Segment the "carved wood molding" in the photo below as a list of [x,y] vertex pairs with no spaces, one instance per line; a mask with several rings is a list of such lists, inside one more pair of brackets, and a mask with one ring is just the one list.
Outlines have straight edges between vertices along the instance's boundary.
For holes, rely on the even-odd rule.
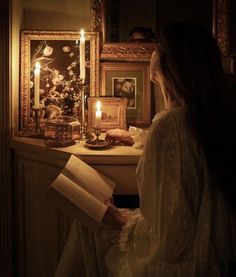
[[145,60],[149,61],[152,53],[155,49],[156,48],[156,44],[150,43],[144,45],[140,44],[139,45],[135,44],[134,45],[130,44],[121,43],[117,43],[115,44],[104,44],[102,49],[101,56],[102,59],[113,59],[111,58],[117,59],[115,58],[124,59],[130,59],[130,60],[134,59]]
[[99,33],[99,43],[100,49],[102,49],[104,38],[104,0],[91,0],[91,30]]

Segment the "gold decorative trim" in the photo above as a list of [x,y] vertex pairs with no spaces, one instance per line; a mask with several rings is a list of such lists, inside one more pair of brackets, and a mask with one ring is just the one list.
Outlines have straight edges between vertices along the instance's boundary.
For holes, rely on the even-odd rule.
[[118,60],[127,59],[131,60],[136,59],[145,61],[149,61],[151,56],[157,45],[158,44],[150,43],[141,44],[121,43],[116,43],[114,44],[104,44],[103,47],[101,54],[101,58],[104,59],[120,59]]
[[102,49],[102,47],[104,39],[104,35],[105,27],[104,29],[105,24],[104,19],[105,19],[104,12],[104,0],[91,0],[91,29],[93,32],[97,32],[99,33],[99,37],[100,45],[99,49]]

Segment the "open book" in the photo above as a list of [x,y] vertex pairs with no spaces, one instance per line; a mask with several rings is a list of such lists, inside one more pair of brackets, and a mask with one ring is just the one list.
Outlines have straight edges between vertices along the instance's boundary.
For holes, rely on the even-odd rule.
[[88,227],[95,229],[102,220],[107,209],[106,200],[111,199],[115,184],[114,182],[91,167],[75,156],[71,155],[65,167],[52,184],[48,192],[47,196],[53,205],[78,218],[80,222]]

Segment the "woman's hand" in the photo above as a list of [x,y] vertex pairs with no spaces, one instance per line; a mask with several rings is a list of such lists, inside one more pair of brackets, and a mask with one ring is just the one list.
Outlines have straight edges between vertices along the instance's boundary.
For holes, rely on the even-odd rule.
[[125,224],[126,220],[121,214],[117,208],[113,205],[109,204],[103,219],[104,222],[110,225],[112,225],[117,228],[120,228]]
[[114,204],[113,197],[110,198],[104,201],[105,204],[108,205],[112,204],[113,205]]

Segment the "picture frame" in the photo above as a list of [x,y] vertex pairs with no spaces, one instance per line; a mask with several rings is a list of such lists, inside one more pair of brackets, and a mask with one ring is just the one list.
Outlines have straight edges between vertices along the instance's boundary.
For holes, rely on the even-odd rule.
[[150,72],[149,63],[145,62],[104,62],[102,65],[101,74],[102,78],[101,85],[101,96],[114,97],[116,96],[121,97],[127,97],[128,101],[127,108],[127,124],[130,125],[140,127],[149,127],[151,123],[151,95]]
[[81,91],[83,88],[85,96],[98,96],[99,78],[99,37],[97,32],[85,32],[85,57],[86,73],[85,84],[79,79],[80,71],[79,63],[80,43],[80,33],[75,31],[29,31],[23,30],[21,33],[21,51],[20,108],[20,120],[19,125],[20,129],[27,129],[32,123],[34,113],[32,108],[34,104],[34,90],[33,86],[34,82],[34,67],[37,60],[41,64],[40,87],[40,102],[44,108],[41,122],[46,120],[49,112],[58,115],[72,115],[75,101],[79,99]]
[[96,105],[97,101],[100,101],[101,103],[102,118],[101,119],[101,131],[107,131],[107,130],[119,128],[120,129],[127,129],[126,115],[127,103],[128,102],[126,98],[110,97],[92,97],[88,98],[88,130],[92,131],[93,129],[94,131],[95,121]]

